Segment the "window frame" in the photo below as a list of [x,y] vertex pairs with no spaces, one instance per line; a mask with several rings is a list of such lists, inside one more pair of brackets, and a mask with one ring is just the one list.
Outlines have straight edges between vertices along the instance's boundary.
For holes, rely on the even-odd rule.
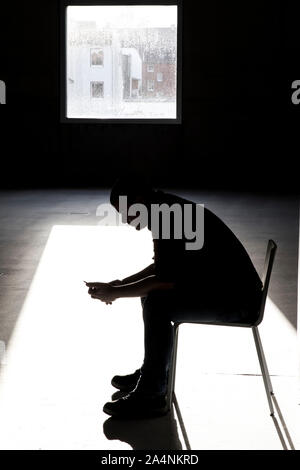
[[[60,3],[60,123],[86,123],[103,124],[107,123],[143,124],[182,124],[182,7],[182,0],[156,0],[152,1],[142,0],[139,1],[135,0],[88,0],[84,3],[83,0],[62,0]],[[167,5],[177,6],[177,52],[176,75],[176,118],[115,118],[73,118],[67,117],[67,76],[66,63],[67,43],[66,39],[67,25],[67,16],[66,12],[68,6],[84,6],[85,3],[86,6],[117,5]],[[93,66],[94,67],[102,67],[100,66]]]

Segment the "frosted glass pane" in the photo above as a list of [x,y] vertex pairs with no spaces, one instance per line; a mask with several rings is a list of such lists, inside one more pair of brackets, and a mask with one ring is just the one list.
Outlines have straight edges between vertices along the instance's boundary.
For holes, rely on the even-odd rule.
[[115,6],[68,6],[67,11],[67,69],[66,85],[67,89],[67,118],[118,119],[176,119],[177,59],[177,5],[129,6]]

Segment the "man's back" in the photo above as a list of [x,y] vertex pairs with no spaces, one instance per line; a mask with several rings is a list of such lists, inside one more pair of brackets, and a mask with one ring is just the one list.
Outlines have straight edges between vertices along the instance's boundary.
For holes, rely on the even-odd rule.
[[[189,250],[185,248],[187,240],[184,235],[184,229],[182,239],[174,239],[171,231],[171,239],[154,239],[154,257],[157,276],[163,280],[173,280],[183,288],[189,289],[193,287],[210,289],[219,291],[227,291],[232,288],[243,294],[251,295],[260,292],[262,286],[261,281],[246,250],[231,230],[223,221],[208,209],[204,207],[204,246],[198,250]],[[166,204],[170,206],[178,203],[184,212],[184,204],[190,204],[193,208],[193,227],[195,227],[196,203],[171,194],[157,191],[157,204]]]

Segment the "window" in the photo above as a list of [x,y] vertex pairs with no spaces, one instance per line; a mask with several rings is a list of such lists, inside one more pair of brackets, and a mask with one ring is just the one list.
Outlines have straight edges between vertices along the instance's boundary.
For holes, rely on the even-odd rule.
[[90,54],[90,60],[91,66],[96,66],[103,65],[103,50],[101,49],[91,49]]
[[147,83],[147,87],[148,91],[154,91],[154,80],[148,80]]
[[[62,21],[61,26],[65,41],[63,48],[64,57],[62,71],[62,120],[68,120],[151,120],[155,119],[178,122],[180,109],[178,79],[181,58],[178,47],[178,26],[181,31],[181,22],[178,23],[178,11],[181,7],[181,0],[168,0],[167,4],[140,5],[134,1],[130,5],[120,4],[119,0],[115,4],[105,5],[104,0],[94,1],[80,6],[78,0],[62,0],[62,15],[65,15],[66,22]],[[162,74],[156,72],[161,68],[169,79],[164,81]],[[102,98],[101,106],[90,98]],[[159,88],[155,85],[159,81]]]
[[91,93],[91,97],[94,98],[103,98],[104,96],[104,86],[103,82],[91,82],[91,88],[90,86]]

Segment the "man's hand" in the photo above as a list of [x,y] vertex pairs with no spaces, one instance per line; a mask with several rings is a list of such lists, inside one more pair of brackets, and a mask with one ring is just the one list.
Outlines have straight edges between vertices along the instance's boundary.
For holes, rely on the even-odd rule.
[[106,303],[107,304],[111,304],[117,298],[116,289],[109,283],[90,282],[86,282],[86,286],[89,288],[88,293],[90,294],[91,298],[101,300],[101,301]]

